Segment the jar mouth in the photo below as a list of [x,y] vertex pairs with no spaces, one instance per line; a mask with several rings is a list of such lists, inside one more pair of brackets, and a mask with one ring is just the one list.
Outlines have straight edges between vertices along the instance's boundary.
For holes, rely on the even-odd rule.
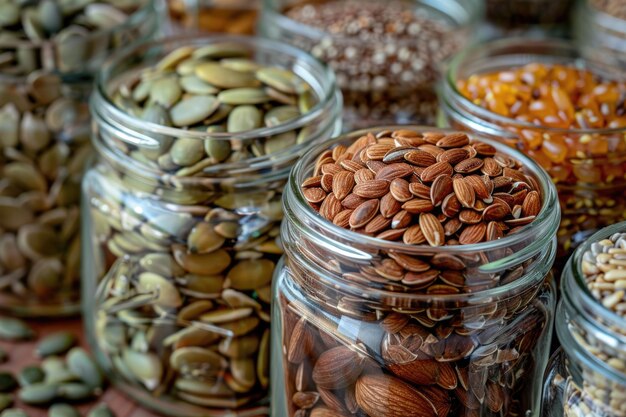
[[[374,133],[385,130],[409,129],[419,131],[429,131],[449,133],[455,130],[418,126],[398,125],[394,126],[383,126],[356,131],[325,142],[308,151],[296,164],[291,172],[283,203],[286,221],[297,228],[299,233],[330,244],[334,244],[337,250],[345,250],[355,257],[365,260],[370,259],[370,255],[359,250],[355,246],[367,246],[382,251],[397,252],[414,255],[457,254],[470,254],[490,251],[530,242],[522,250],[504,258],[493,261],[480,267],[482,273],[496,273],[518,265],[535,255],[549,245],[554,245],[554,237],[558,228],[560,216],[560,210],[557,200],[556,190],[548,175],[540,166],[517,150],[492,140],[483,138],[475,134],[467,134],[472,138],[488,144],[519,161],[536,176],[543,198],[542,208],[534,221],[517,232],[494,241],[484,242],[475,244],[433,247],[428,245],[412,245],[375,238],[340,227],[322,217],[310,207],[305,198],[300,185],[310,172],[319,154],[334,145],[348,139],[355,139],[370,132]],[[413,299],[434,299],[441,298],[445,300],[502,296],[514,289],[537,279],[537,268],[530,268],[533,273],[505,285],[474,293],[446,295],[387,292],[377,289],[370,289],[377,294],[388,294],[398,298],[407,297]],[[329,235],[324,235],[309,225],[321,223]],[[331,241],[333,237],[340,238],[343,244],[339,245]],[[550,258],[554,260],[555,250],[553,246]],[[545,269],[541,278],[549,271]]]
[[[466,0],[462,2],[456,1],[418,0],[409,0],[404,1],[416,7],[425,7],[432,13],[437,13],[438,17],[445,18],[447,23],[452,23],[450,30],[462,27],[471,27],[478,23],[485,10],[483,2],[474,0]],[[349,36],[337,34],[333,34],[319,28],[304,24],[288,17],[283,13],[279,3],[275,0],[263,0],[263,4],[262,13],[271,17],[277,26],[282,27],[299,36],[315,39],[331,39],[336,40],[345,45],[350,44],[358,45],[369,42]],[[400,45],[415,45],[414,39],[406,39],[394,40],[394,42]]]
[[[503,68],[509,69],[513,66],[522,66],[529,63],[538,62],[548,64],[568,64],[581,69],[587,69],[595,73],[619,76],[609,68],[603,68],[602,63],[590,61],[581,57],[574,44],[563,40],[555,39],[531,39],[516,37],[482,43],[468,48],[453,57],[450,62],[444,81],[444,89],[446,93],[443,98],[446,107],[453,109],[457,107],[448,101],[459,102],[462,107],[477,115],[482,121],[491,124],[504,125],[518,129],[540,130],[549,134],[606,135],[624,132],[624,127],[612,128],[594,128],[586,129],[553,127],[526,122],[498,114],[476,104],[462,94],[456,85],[462,68],[466,69],[477,58],[490,60],[487,65],[481,72],[491,72]],[[497,56],[481,55],[485,52],[496,52]],[[590,63],[594,69],[589,68]]]

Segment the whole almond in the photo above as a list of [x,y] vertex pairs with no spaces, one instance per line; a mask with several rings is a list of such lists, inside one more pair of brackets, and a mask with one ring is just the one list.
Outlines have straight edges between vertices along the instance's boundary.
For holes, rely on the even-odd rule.
[[364,168],[360,169],[354,173],[354,179],[357,184],[360,183],[375,179],[375,175],[372,171],[367,168]]
[[321,170],[322,174],[329,174],[333,175],[338,172],[344,169],[339,165],[333,162],[334,163],[327,163],[323,165],[322,164]]
[[427,185],[417,182],[413,182],[409,184],[409,191],[415,196],[422,199],[430,199],[431,192],[431,188]]
[[321,354],[314,366],[312,376],[315,383],[320,387],[333,390],[343,388],[354,383],[362,372],[363,366],[363,358],[355,352],[344,346],[339,346],[328,350]]
[[422,171],[420,179],[425,182],[432,182],[436,178],[441,175],[445,175],[452,176],[454,171],[452,167],[448,162],[443,161],[441,162],[437,162],[429,166]]
[[387,163],[400,162],[404,161],[404,155],[409,152],[415,150],[415,148],[410,146],[399,146],[390,150],[383,158],[383,162]]
[[321,216],[328,220],[332,221],[339,212],[343,210],[343,208],[340,201],[335,197],[333,193],[329,193],[321,204],[319,212]]
[[413,196],[409,189],[409,183],[405,180],[401,178],[397,178],[391,181],[390,188],[390,192],[395,199],[400,202],[405,202],[411,199]]
[[479,223],[483,219],[482,214],[474,210],[468,209],[463,209],[459,214],[458,218],[462,223],[467,224],[475,224]]
[[340,166],[344,169],[351,172],[356,172],[360,170],[361,169],[365,168],[365,166],[359,163],[352,160],[344,160],[340,162]]
[[405,269],[408,271],[417,272],[423,272],[430,269],[430,264],[419,259],[415,257],[395,252],[389,252],[389,256]]
[[364,202],[357,207],[350,216],[349,223],[351,227],[357,229],[362,227],[366,225],[369,221],[375,217],[378,212],[379,206],[379,200],[373,199]]
[[541,209],[541,200],[538,191],[530,191],[526,196],[523,202],[522,207],[522,216],[526,217],[529,216],[534,216],[538,215]]
[[355,174],[348,171],[343,170],[333,175],[332,187],[332,191],[336,198],[341,201],[351,192],[355,184]]
[[442,225],[437,218],[433,214],[429,213],[421,213],[419,218],[419,222],[420,228],[424,236],[428,242],[432,246],[442,246],[445,242],[445,232]]
[[402,283],[409,286],[414,289],[422,289],[428,287],[436,281],[439,276],[439,271],[431,269],[423,272],[407,272],[403,278]]
[[406,211],[413,214],[423,213],[432,211],[435,208],[430,200],[423,199],[419,199],[415,198],[403,204],[401,208]]
[[463,179],[473,188],[475,193],[478,198],[486,202],[491,203],[491,194],[484,181],[480,176],[476,175],[469,175]]
[[403,235],[403,242],[408,245],[417,245],[426,242],[426,238],[422,232],[420,226],[416,224],[411,226],[407,228]]
[[481,223],[466,226],[463,230],[459,236],[459,243],[464,244],[474,244],[479,243],[483,241],[485,237],[487,227],[485,223],[481,221]]
[[297,392],[292,396],[292,401],[295,405],[301,408],[307,409],[311,408],[315,405],[319,398],[319,393],[312,391],[308,392]]
[[446,175],[439,175],[433,182],[430,189],[430,198],[432,203],[435,207],[440,205],[446,196],[453,192],[453,181],[451,177]]
[[412,218],[411,214],[404,210],[400,210],[397,214],[393,216],[391,225],[392,229],[401,229],[403,228],[408,227],[411,222]]
[[341,203],[342,206],[348,209],[354,209],[364,202],[368,200],[353,193],[351,193],[342,200]]
[[333,177],[335,177],[331,174],[323,174],[321,178],[321,187],[326,193],[332,192]]
[[389,190],[390,182],[385,180],[371,180],[358,184],[356,184],[353,189],[353,193],[361,197],[366,198],[379,198],[385,195]]
[[308,178],[304,181],[302,182],[301,186],[302,188],[313,187],[319,187],[321,184],[321,180],[322,176],[320,175],[316,175],[318,176],[313,176]]
[[429,143],[422,145],[421,144],[418,148],[418,149],[426,152],[429,153],[436,158],[445,151],[441,148],[433,144],[427,144]]
[[493,158],[486,158],[482,161],[484,162],[482,169],[481,167],[481,172],[486,175],[488,175],[491,177],[495,177],[502,174],[502,167],[498,164],[497,164]]
[[348,417],[346,413],[339,411],[330,409],[330,408],[323,406],[319,406],[311,410],[310,417]]
[[313,339],[307,324],[306,319],[303,317],[298,320],[292,331],[287,352],[287,358],[289,362],[297,364],[301,363],[305,358],[307,353],[313,346]]
[[464,207],[469,208],[473,208],[475,201],[475,194],[474,190],[471,185],[464,180],[464,178],[455,178],[453,181],[453,189],[460,203]]
[[496,221],[492,221],[488,223],[486,233],[486,239],[487,241],[491,241],[496,240],[501,238],[505,235],[504,234],[501,227],[500,227]]
[[447,162],[451,164],[451,165],[455,165],[460,162],[468,158],[468,151],[464,149],[460,148],[453,148],[445,151],[439,155],[438,154],[437,161],[440,162]]
[[344,228],[348,228],[350,227],[349,222],[349,220],[352,214],[353,210],[349,209],[345,209],[338,213],[333,219],[333,223],[338,226]]
[[399,212],[402,208],[401,203],[396,200],[390,192],[381,198],[380,203],[380,211],[382,215],[386,218],[390,218]]
[[326,192],[325,191],[318,187],[309,187],[311,188],[306,188],[303,190],[303,194],[306,200],[310,203],[319,203],[323,201],[326,196]]
[[496,203],[489,205],[491,206],[486,207],[482,214],[483,219],[487,222],[501,220],[510,215],[511,211],[510,207],[507,204],[495,202]]
[[366,164],[367,168],[371,170],[374,173],[376,173],[380,170],[386,166],[386,164],[381,161],[371,160],[373,161],[367,161]]
[[383,374],[366,374],[357,379],[355,390],[355,395],[357,403],[361,409],[371,417],[437,417],[436,409],[432,403],[422,394],[411,386],[397,378]]
[[386,180],[391,181],[397,178],[402,178],[413,174],[413,168],[409,165],[405,163],[392,163],[379,170],[376,174],[375,178],[378,180]]
[[391,218],[384,217],[382,214],[377,214],[373,219],[369,221],[365,227],[365,233],[370,234],[376,234],[388,228],[391,222]]
[[477,142],[472,144],[472,147],[476,150],[477,154],[484,156],[493,156],[495,155],[497,151],[495,147],[486,143],[482,142]]
[[458,173],[465,174],[477,171],[482,167],[484,163],[482,159],[478,158],[469,158],[461,161],[454,166],[454,171]]
[[447,135],[440,139],[436,142],[436,146],[444,148],[459,148],[467,145],[470,143],[469,138],[465,133],[460,132],[456,132]]
[[374,144],[366,147],[366,153],[370,160],[377,160],[382,161],[384,157],[390,150],[394,148],[393,144]]
[[446,236],[452,236],[456,234],[460,228],[464,225],[458,217],[454,217],[445,222],[444,227],[444,232]]
[[461,208],[461,205],[455,193],[451,193],[446,196],[442,202],[442,213],[448,217],[455,217],[459,212]]
[[411,164],[422,167],[429,167],[437,162],[435,156],[427,152],[419,150],[414,150],[404,154],[404,159]]

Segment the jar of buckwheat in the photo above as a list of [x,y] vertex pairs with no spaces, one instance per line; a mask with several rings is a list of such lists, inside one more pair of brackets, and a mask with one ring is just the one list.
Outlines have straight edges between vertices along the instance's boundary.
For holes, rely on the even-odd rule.
[[354,132],[323,144],[306,154],[294,168],[284,196],[285,220],[280,232],[286,252],[275,275],[272,333],[272,415],[277,417],[324,416],[448,417],[459,416],[539,415],[541,380],[550,350],[555,292],[550,270],[555,256],[559,211],[556,191],[547,174],[534,161],[500,143],[463,133],[416,126],[392,126]]
[[278,42],[248,37],[213,36],[176,38],[139,45],[111,58],[102,70],[91,104],[94,121],[93,141],[98,155],[83,181],[84,206],[83,283],[84,316],[89,342],[114,385],[147,407],[172,416],[262,416],[268,414],[270,293],[273,270],[283,250],[278,229],[283,216],[281,198],[290,168],[309,146],[339,133],[341,100],[331,70],[303,51]]
[[556,330],[561,347],[551,359],[546,374],[543,403],[543,417],[599,417],[609,416],[622,417],[626,415],[626,221],[603,229],[592,236],[578,248],[568,262],[561,279],[561,290],[562,298],[557,308]]

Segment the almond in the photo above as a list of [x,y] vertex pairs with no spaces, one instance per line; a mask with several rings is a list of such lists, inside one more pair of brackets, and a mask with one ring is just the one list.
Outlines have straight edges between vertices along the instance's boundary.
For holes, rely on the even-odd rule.
[[405,326],[409,323],[410,317],[406,314],[392,312],[385,317],[380,323],[380,326],[388,332],[394,334],[399,332]]
[[349,221],[350,227],[357,229],[364,226],[371,220],[375,217],[378,212],[379,206],[379,200],[374,199],[365,201],[356,208],[354,210],[350,217]]
[[473,188],[462,178],[455,178],[453,181],[453,188],[458,200],[463,207],[469,208],[473,208],[475,201],[475,193]]
[[422,394],[411,386],[394,377],[383,374],[367,374],[362,376],[357,380],[355,390],[355,395],[357,403],[362,410],[368,415],[372,417],[437,417],[437,412],[433,404]]
[[454,172],[453,167],[447,162],[443,161],[441,162],[437,162],[425,168],[420,177],[422,181],[427,182],[432,182],[436,178],[441,175],[446,175],[451,176]]
[[313,187],[319,187],[321,184],[321,178],[323,178],[319,175],[315,176],[313,176],[308,178],[304,181],[302,182],[301,186],[302,188]]
[[419,222],[420,228],[424,236],[428,242],[432,246],[442,246],[445,242],[445,233],[443,227],[437,218],[433,214],[429,213],[421,213],[419,218]]
[[413,182],[409,184],[409,191],[415,196],[422,199],[430,199],[431,192],[431,188],[427,185],[417,182]]
[[347,209],[343,210],[336,215],[333,219],[333,223],[338,226],[344,228],[348,228],[350,227],[349,222],[350,217],[353,211],[354,210]]
[[454,149],[449,149],[438,155],[437,160],[439,162],[447,162],[451,164],[451,165],[455,165],[460,162],[468,158],[468,151],[464,149],[460,148],[452,148]]
[[443,148],[460,148],[469,144],[470,143],[469,138],[465,133],[460,132],[456,132],[447,135],[442,138],[436,142],[436,146]]
[[439,157],[437,156],[441,154],[445,151],[443,149],[438,147],[433,144],[427,144],[429,143],[423,145],[419,145],[418,149],[426,152],[429,153],[436,158]]
[[459,213],[459,217],[458,218],[462,223],[467,224],[477,224],[483,219],[482,214],[474,210],[468,209],[464,209]]
[[334,174],[332,182],[332,191],[336,198],[341,201],[351,192],[355,184],[355,174],[348,171],[343,170]]
[[404,159],[411,164],[422,167],[429,167],[437,162],[436,158],[431,154],[427,152],[419,150],[413,150],[404,154]]
[[418,273],[414,272],[407,272],[403,278],[402,283],[409,286],[414,289],[421,289],[425,288],[429,286],[435,282],[439,276],[439,271],[432,269],[427,271]]
[[491,193],[484,181],[480,176],[476,175],[469,175],[463,179],[473,188],[475,193],[477,197],[486,202],[491,203],[492,199],[491,198]]
[[328,193],[333,191],[332,190],[333,176],[332,174],[323,174],[321,179],[321,183],[320,185],[323,190]]
[[440,205],[446,196],[453,192],[453,181],[451,177],[446,175],[439,175],[433,182],[430,188],[430,198],[432,203],[435,207]]
[[415,245],[424,243],[427,240],[421,230],[421,227],[418,225],[413,225],[406,229],[403,235],[403,243],[410,245]]
[[390,150],[383,158],[383,162],[387,163],[400,162],[404,160],[405,154],[416,149],[410,146],[399,146]]
[[375,179],[375,175],[372,171],[367,168],[363,168],[361,169],[360,169],[354,173],[354,179],[357,184],[365,182],[371,180]]
[[339,212],[343,210],[343,208],[340,201],[335,197],[333,193],[329,193],[321,204],[319,212],[321,216],[328,220],[332,221]]
[[497,164],[493,158],[486,158],[482,161],[484,162],[482,169],[481,167],[481,172],[486,175],[488,175],[491,177],[495,177],[501,175],[502,171],[502,167],[498,164]]
[[391,193],[388,193],[380,199],[380,211],[382,215],[386,218],[390,218],[399,212],[402,208],[400,203],[393,197]]
[[434,386],[423,386],[425,387],[420,387],[420,391],[428,398],[435,407],[438,417],[447,417],[450,411],[452,405],[450,397],[447,390]]
[[484,156],[493,156],[495,155],[497,151],[495,147],[486,143],[482,142],[476,142],[472,144],[473,148],[476,150],[477,154]]
[[361,197],[366,198],[379,198],[385,195],[389,190],[390,182],[385,180],[371,180],[355,185],[353,189],[353,193]]
[[455,193],[452,193],[447,196],[444,199],[441,206],[443,214],[451,218],[456,216],[459,212],[461,208],[461,205]]
[[414,169],[409,165],[405,163],[393,163],[388,165],[387,165],[378,171],[375,178],[378,180],[384,180],[391,181],[397,178],[402,178],[412,174]]
[[332,390],[344,388],[354,383],[362,372],[364,359],[359,355],[347,347],[343,346],[339,346],[328,350],[320,355],[313,369],[312,377],[317,386],[323,388]]
[[482,215],[483,220],[487,222],[501,220],[510,215],[511,211],[510,207],[505,203],[494,202],[494,203],[484,209]]
[[389,252],[389,257],[393,259],[400,265],[408,271],[417,272],[422,272],[426,271],[430,268],[430,264],[419,259],[413,256],[406,255],[401,253],[393,252]]
[[327,163],[323,165],[322,164],[321,170],[322,174],[330,174],[332,175],[342,170],[341,166],[333,162],[334,163]]
[[365,168],[365,166],[359,163],[352,160],[345,160],[341,161],[340,166],[344,169],[350,172],[356,172],[360,170],[361,169]]
[[373,219],[369,221],[365,227],[365,232],[369,234],[376,234],[388,228],[392,220],[383,216],[382,214],[377,214]]
[[354,209],[364,202],[368,200],[367,199],[356,195],[356,194],[352,193],[347,196],[341,201],[342,206],[348,209]]
[[394,144],[381,144],[377,143],[371,145],[366,148],[366,153],[369,159],[373,161],[382,161],[385,156],[390,150],[394,148]]
[[487,241],[491,241],[496,240],[503,237],[505,235],[504,234],[501,228],[496,221],[492,221],[487,224],[486,239]]
[[378,171],[386,166],[382,161],[367,161],[366,165],[368,169],[370,169],[373,173],[377,173]]
[[320,188],[316,187],[313,187],[309,188],[305,188],[303,191],[304,198],[309,202],[312,203],[319,203],[323,201],[326,196],[326,192]]
[[541,209],[541,200],[538,191],[530,191],[526,196],[523,202],[522,207],[522,216],[526,217],[529,216],[534,216],[538,215]]
[[461,228],[464,224],[459,220],[460,219],[456,217],[450,219],[443,225],[444,227],[444,232],[446,236],[452,236],[456,234]]
[[395,199],[400,202],[405,202],[411,199],[413,196],[409,189],[409,183],[405,180],[401,178],[397,178],[391,181],[390,188],[390,192]]
[[320,396],[317,392],[309,391],[311,392],[297,392],[292,396],[292,401],[297,407],[307,409],[311,408],[315,405],[318,400]]
[[430,200],[420,199],[416,198],[407,202],[403,204],[401,208],[406,211],[413,214],[423,213],[432,211],[435,208]]
[[465,174],[477,171],[482,167],[484,163],[482,159],[478,158],[469,158],[461,161],[454,166],[454,171],[458,173]]
[[291,335],[287,354],[287,358],[289,362],[296,364],[303,362],[308,352],[313,346],[313,338],[307,324],[306,319],[302,316],[298,321],[293,328]]
[[311,410],[310,417],[347,417],[347,414],[343,412],[330,409],[330,408],[323,406],[319,406]]
[[487,227],[484,222],[476,224],[465,227],[459,236],[459,242],[462,244],[472,244],[479,243],[483,241],[485,236]]
[[392,229],[401,229],[403,228],[408,227],[411,222],[412,218],[411,214],[404,210],[400,210],[397,214],[393,216],[391,225]]

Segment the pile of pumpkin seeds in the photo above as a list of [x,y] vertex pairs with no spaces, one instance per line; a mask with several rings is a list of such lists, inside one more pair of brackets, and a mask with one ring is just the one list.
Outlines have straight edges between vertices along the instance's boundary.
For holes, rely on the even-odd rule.
[[[131,14],[147,4],[148,0],[43,0],[39,1],[4,0],[0,2],[0,73],[12,75],[26,75],[38,69],[56,69],[62,72],[71,72],[82,71],[89,62],[95,58],[104,58],[111,49],[121,46],[131,38],[141,35],[133,28],[129,28],[121,33],[110,30],[126,22]],[[96,31],[99,36],[93,36]],[[30,43],[37,45],[35,48]]]
[[171,51],[155,65],[145,69],[139,74],[123,83],[112,95],[116,105],[126,112],[149,122],[196,132],[232,134],[230,137],[204,140],[182,136],[176,138],[160,135],[158,148],[132,147],[128,150],[132,157],[155,168],[181,176],[199,175],[214,165],[231,163],[280,152],[308,140],[312,129],[306,127],[246,140],[237,139],[236,134],[263,128],[277,127],[310,111],[317,104],[318,99],[311,86],[289,69],[263,65],[252,60],[253,51],[243,43],[221,42],[200,47],[184,46]]
[[[167,53],[157,64],[126,77],[111,95],[117,107],[144,121],[181,129],[180,138],[169,137],[147,130],[143,133],[159,141],[159,147],[142,147],[119,138],[114,147],[140,163],[162,173],[158,181],[103,163],[88,173],[85,183],[92,219],[93,277],[84,277],[86,282],[100,282],[95,292],[95,342],[106,361],[100,365],[113,373],[115,383],[121,381],[144,393],[143,402],[159,409],[159,399],[210,409],[267,408],[256,402],[266,397],[269,383],[269,328],[272,273],[282,252],[278,229],[282,218],[281,197],[287,174],[268,180],[259,175],[252,185],[243,185],[228,167],[241,166],[256,158],[292,151],[295,145],[309,141],[311,126],[282,129],[280,134],[255,136],[251,131],[268,127],[278,127],[310,111],[319,101],[311,86],[289,69],[261,65],[253,59],[253,51],[243,43],[221,42],[199,47],[180,47]],[[223,137],[210,139],[186,138],[184,131],[227,133]],[[209,178],[221,170],[233,174],[227,179]],[[104,141],[117,138],[112,134],[100,133]],[[238,139],[244,134],[254,139]]]
[[[99,367],[85,350],[76,346],[77,338],[72,332],[58,332],[39,339],[35,350],[37,363],[25,366],[16,375],[7,371],[0,371],[0,417],[28,417],[27,411],[14,407],[15,398],[27,405],[39,407],[48,407],[48,416],[53,417],[80,417],[79,411],[70,403],[79,403],[96,400],[105,387],[105,378]],[[19,319],[0,317],[0,339],[17,343],[35,338],[36,334],[27,324]],[[92,408],[87,417],[114,417],[112,411],[103,403]],[[11,357],[7,352],[1,351],[0,357],[4,363]]]

